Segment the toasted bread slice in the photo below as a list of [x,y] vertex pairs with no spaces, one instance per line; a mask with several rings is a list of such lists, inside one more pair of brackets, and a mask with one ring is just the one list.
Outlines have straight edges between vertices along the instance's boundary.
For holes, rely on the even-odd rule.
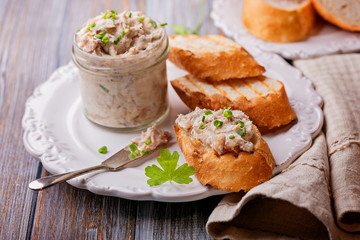
[[219,81],[231,78],[244,78],[258,76],[264,73],[265,69],[257,63],[249,53],[239,44],[225,37],[218,35],[209,35],[205,36],[189,35],[184,36],[180,35],[170,36],[170,51],[169,60],[174,63],[177,67],[182,68],[198,78],[203,79],[208,79],[214,81]]
[[197,107],[215,110],[225,106],[242,111],[249,116],[253,123],[259,127],[269,129],[285,125],[296,119],[296,115],[294,111],[291,107],[286,94],[283,83],[264,76],[244,79],[234,79],[218,82],[211,82],[199,79],[191,75],[186,76],[170,81],[173,87],[184,103],[192,109]]
[[316,15],[310,0],[244,0],[242,19],[245,27],[248,31],[257,37],[267,41],[282,43],[301,41],[302,40],[309,36],[315,24]]
[[254,152],[241,152],[237,154],[231,153],[232,152],[219,155],[212,149],[202,146],[200,141],[194,141],[186,131],[177,125],[175,125],[174,129],[177,140],[188,164],[195,167],[195,176],[202,185],[210,185],[216,189],[232,192],[237,192],[241,190],[247,191],[272,177],[272,171],[275,165],[275,162],[271,152],[267,144],[261,136],[257,128],[253,124],[253,129],[255,132],[251,140],[254,144]]

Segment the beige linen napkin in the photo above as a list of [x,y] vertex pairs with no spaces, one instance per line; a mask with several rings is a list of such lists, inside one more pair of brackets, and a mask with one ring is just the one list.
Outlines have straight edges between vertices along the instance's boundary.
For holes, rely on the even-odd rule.
[[245,194],[235,193],[225,196],[210,216],[207,225],[207,231],[213,238],[250,239],[260,238],[265,239],[288,239],[289,237],[309,239],[360,239],[360,234],[346,232],[342,230],[351,232],[360,231],[360,103],[360,54],[347,54],[321,57],[307,60],[298,60],[293,63],[312,81],[324,101],[324,108],[325,122],[323,130],[314,141],[312,147],[284,171],[266,182],[254,188]]

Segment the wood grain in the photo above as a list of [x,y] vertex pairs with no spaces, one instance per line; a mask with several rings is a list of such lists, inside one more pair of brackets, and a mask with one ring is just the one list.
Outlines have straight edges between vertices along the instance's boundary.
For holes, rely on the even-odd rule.
[[[120,12],[124,9],[143,10],[146,14],[169,24],[166,28],[169,34],[173,34],[172,23],[194,27],[196,24],[200,1],[194,0],[115,0],[46,0],[0,0],[0,26],[3,26],[0,32],[0,170],[0,239],[210,239],[205,230],[205,224],[209,215],[222,196],[186,203],[166,203],[147,201],[134,201],[105,196],[96,195],[85,190],[75,188],[64,183],[40,192],[33,192],[27,188],[30,181],[47,174],[39,161],[28,154],[23,146],[21,122],[27,98],[32,95],[34,88],[48,78],[54,70],[70,61],[73,35],[88,18],[110,9],[114,9]],[[199,34],[218,33],[209,17],[212,1],[205,0],[204,11],[204,21]]]

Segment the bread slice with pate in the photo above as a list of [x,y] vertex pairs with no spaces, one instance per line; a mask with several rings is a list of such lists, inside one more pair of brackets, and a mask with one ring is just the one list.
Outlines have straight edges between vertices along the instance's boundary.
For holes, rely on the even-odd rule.
[[248,191],[252,188],[266,181],[272,177],[272,171],[275,165],[273,156],[267,144],[261,136],[257,128],[242,111],[236,110],[230,108],[213,111],[197,108],[191,113],[184,115],[179,115],[175,122],[174,129],[177,140],[188,164],[195,167],[195,175],[199,182],[204,185],[209,185],[216,189],[232,192],[237,192],[241,190]]
[[191,35],[175,35],[170,37],[170,49],[169,60],[175,64],[178,67],[187,71],[198,78],[203,79],[207,79],[213,81],[220,81],[232,78],[243,78],[259,76],[265,72],[264,67],[260,66],[246,50],[239,44],[225,37],[218,35],[209,35],[205,36]]
[[185,76],[171,81],[172,86],[185,104],[193,110],[197,107],[211,109],[213,110],[222,108],[225,106],[230,107],[233,109],[240,110],[250,117],[254,124],[261,128],[270,129],[286,125],[296,119],[296,115],[289,102],[283,83],[279,81],[263,76],[243,79],[231,79],[226,81],[214,82],[199,79],[191,75]]

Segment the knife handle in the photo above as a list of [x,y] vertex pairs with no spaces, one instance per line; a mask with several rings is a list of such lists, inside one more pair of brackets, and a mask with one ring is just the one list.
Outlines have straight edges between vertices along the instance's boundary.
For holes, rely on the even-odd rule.
[[68,180],[83,174],[93,171],[102,169],[107,167],[102,165],[99,165],[95,166],[70,172],[61,174],[53,175],[41,178],[33,181],[29,184],[29,188],[33,190],[41,190],[56,184],[61,183]]

